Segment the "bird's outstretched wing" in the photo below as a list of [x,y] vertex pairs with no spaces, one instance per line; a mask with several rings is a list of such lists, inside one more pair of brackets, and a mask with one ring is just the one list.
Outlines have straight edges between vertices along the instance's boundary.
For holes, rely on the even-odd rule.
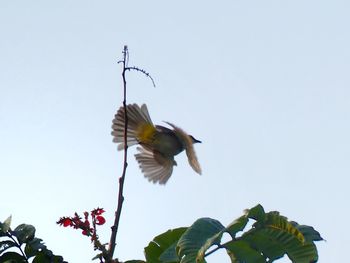
[[142,147],[137,147],[138,153],[134,155],[139,164],[139,166],[143,173],[146,178],[150,181],[154,183],[165,184],[171,176],[173,170],[173,166],[176,165],[174,158],[168,158],[157,152],[153,152],[149,150]]

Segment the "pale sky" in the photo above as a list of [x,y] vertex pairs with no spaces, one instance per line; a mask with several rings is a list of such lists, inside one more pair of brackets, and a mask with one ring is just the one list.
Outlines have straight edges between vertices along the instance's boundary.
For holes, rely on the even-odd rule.
[[[125,186],[125,199],[115,255],[121,260],[143,259],[143,249],[155,236],[172,228],[191,225],[198,217],[213,217],[225,225],[242,215],[244,209],[260,204],[268,211],[277,210],[290,219],[315,227],[327,242],[317,242],[320,263],[341,262],[350,242],[347,220],[349,216],[350,100],[350,1],[329,1],[239,1],[235,0],[203,1],[66,1],[32,1],[0,0],[0,130],[1,222],[12,214],[14,226],[24,222],[36,226],[37,234],[53,252],[74,263],[87,262],[95,255],[89,240],[77,231],[62,228],[55,224],[59,217],[103,207],[106,211],[107,222],[99,231],[102,242],[108,242],[117,202],[118,179],[122,170],[122,154],[112,142],[111,121],[122,100],[121,66],[117,64],[125,43],[129,46],[131,66],[137,66],[149,72],[155,80],[157,88],[144,76],[135,72],[127,74],[129,103],[146,103],[155,124],[171,121],[204,143],[195,146],[203,172],[201,177],[189,167],[184,152],[175,158],[178,164],[166,186],[153,185],[144,179],[133,156],[135,149],[130,150],[128,171]],[[229,262],[229,258],[223,253],[206,258],[209,262]]]

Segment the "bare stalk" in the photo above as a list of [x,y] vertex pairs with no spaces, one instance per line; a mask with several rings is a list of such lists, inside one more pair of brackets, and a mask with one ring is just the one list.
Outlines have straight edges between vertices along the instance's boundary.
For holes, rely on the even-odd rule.
[[123,67],[122,73],[123,85],[123,98],[124,118],[125,122],[124,123],[124,157],[122,174],[119,180],[118,202],[117,209],[115,213],[115,220],[113,225],[111,228],[112,231],[108,250],[105,256],[106,263],[118,263],[118,260],[113,260],[113,255],[115,250],[116,244],[116,238],[118,230],[124,199],[123,192],[127,166],[128,166],[127,159],[128,144],[127,143],[127,133],[128,121],[126,99],[127,90],[126,83],[126,71],[137,71],[142,73],[151,80],[154,87],[155,87],[155,83],[151,75],[144,70],[137,67],[129,67],[128,65],[129,55],[127,46],[124,46],[123,55],[123,59],[117,63],[121,63]]
[[123,192],[127,166],[128,166],[127,159],[127,152],[128,148],[127,139],[127,134],[128,120],[126,106],[126,82],[125,73],[128,69],[127,65],[128,57],[128,50],[127,46],[124,46],[123,55],[123,60],[121,61],[123,68],[122,72],[123,86],[123,96],[124,118],[125,122],[124,125],[124,158],[122,174],[119,179],[119,183],[118,202],[117,209],[115,213],[115,218],[114,225],[111,227],[112,231],[108,251],[106,262],[109,263],[115,262],[113,260],[113,256],[116,245],[116,238],[118,230],[124,199]]

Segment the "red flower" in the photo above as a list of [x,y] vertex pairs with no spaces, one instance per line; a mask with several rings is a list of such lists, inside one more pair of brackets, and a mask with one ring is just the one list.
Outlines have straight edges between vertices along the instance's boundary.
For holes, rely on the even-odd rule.
[[103,225],[106,221],[104,217],[99,215],[97,216],[96,217],[96,224],[99,225]]
[[82,218],[76,213],[75,212],[73,217],[61,217],[57,223],[65,227],[69,226],[74,228],[75,229],[80,229],[82,230],[82,234],[87,236],[91,236],[91,239],[94,240],[98,238],[97,234],[96,233],[96,225],[102,225],[106,222],[105,218],[100,215],[105,212],[102,208],[98,208],[93,210],[92,210],[90,214],[92,221],[92,228],[89,219],[89,214],[88,212],[84,212],[84,218]]
[[70,219],[72,218],[67,217],[63,217],[56,223],[62,225],[65,227],[72,226],[73,224],[72,220]]
[[103,208],[96,208],[98,209],[93,209],[95,210],[91,211],[91,215],[94,216],[100,215],[105,212]]

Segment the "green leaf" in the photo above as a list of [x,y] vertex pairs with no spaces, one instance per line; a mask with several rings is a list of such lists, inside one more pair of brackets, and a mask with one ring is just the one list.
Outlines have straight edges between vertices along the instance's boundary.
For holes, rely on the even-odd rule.
[[319,241],[323,240],[323,239],[318,231],[316,231],[313,227],[305,225],[297,225],[299,224],[295,222],[291,222],[291,224],[299,230],[303,235],[306,241],[310,242],[315,241]]
[[230,241],[224,245],[226,249],[227,249],[232,261],[234,262],[255,263],[265,263],[266,259],[257,251],[251,247],[250,246],[248,242],[242,241]]
[[0,221],[0,236],[2,236],[6,235],[6,233],[10,230],[11,220],[12,222],[12,218],[10,215],[2,224]]
[[208,248],[212,245],[219,244],[223,232],[225,228],[220,222],[214,219],[208,218],[201,218],[194,222],[192,226],[187,229],[180,239],[177,246],[177,252],[181,259],[181,263],[204,262],[204,249],[202,249],[203,246]]
[[176,252],[177,241],[176,241],[162,253],[159,257],[160,262],[166,263],[177,262],[179,261],[179,258]]
[[123,262],[125,263],[148,263],[146,261],[140,260],[129,260],[127,261]]
[[[271,260],[275,260],[282,257],[285,253],[294,262],[302,263],[305,262],[314,262],[318,257],[316,248],[313,243],[308,241],[312,237],[318,238],[316,231],[312,231],[312,229],[304,226],[300,228],[295,222],[292,223],[288,221],[286,217],[280,215],[277,211],[267,213],[265,224],[252,225],[256,227],[242,235],[240,239],[249,243],[251,247],[255,248]],[[308,235],[307,239],[300,230],[301,229]]]
[[7,252],[0,256],[0,262],[3,263],[27,263],[27,260],[21,255],[15,252]]
[[280,215],[279,212],[274,211],[267,214],[266,213],[267,218],[265,223],[267,228],[276,229],[281,231],[281,235],[283,234],[282,233],[286,232],[291,235],[298,239],[301,243],[305,242],[305,238],[303,234],[291,223],[288,221],[286,217]]
[[66,261],[64,261],[63,257],[58,255],[53,255],[51,258],[52,261],[50,262],[55,263],[69,263]]
[[31,239],[33,240],[28,241],[25,247],[25,250],[24,250],[27,257],[29,258],[36,255],[37,253],[46,249],[46,246],[42,243],[42,239],[36,238]]
[[100,253],[96,255],[91,259],[94,260],[102,258],[103,253]]
[[39,252],[35,257],[32,263],[68,263],[63,260],[63,257],[54,255],[53,256],[52,251],[48,250],[44,250],[44,251]]
[[31,225],[24,224],[20,224],[22,225],[17,226],[13,232],[13,235],[16,236],[20,244],[22,244],[33,239],[35,234],[35,227]]
[[[215,246],[219,246],[208,253],[214,252],[219,248],[225,248],[232,262],[237,263],[256,263],[271,262],[286,255],[294,262],[305,263],[315,262],[319,259],[314,241],[318,241],[323,240],[319,233],[312,227],[304,225],[299,225],[295,222],[290,222],[286,217],[282,216],[276,211],[266,213],[260,204],[250,209],[246,210],[244,215],[238,218],[225,228],[219,221],[209,218],[203,218],[196,220],[190,228],[179,228],[182,230],[176,233],[175,230],[170,230],[158,236],[145,248],[146,262],[159,263],[190,263],[194,262],[199,263],[205,263],[205,256],[210,247]],[[238,232],[243,231],[250,219],[256,220],[250,230],[244,232],[241,236],[237,237]],[[224,232],[229,233],[233,240],[221,245],[221,239]]]
[[226,228],[226,232],[230,234],[232,238],[236,238],[235,237],[238,232],[243,230],[248,222],[248,220],[247,216],[244,215],[234,221]]
[[285,250],[282,245],[276,240],[275,240],[268,235],[270,234],[265,233],[266,229],[258,230],[254,230],[254,229],[250,231],[242,235],[243,236],[238,239],[239,240],[245,241],[249,243],[251,247],[254,247],[257,251],[261,252],[272,261],[277,259],[283,257],[285,253]]
[[318,256],[317,249],[314,243],[310,242],[309,244],[309,242],[302,245],[298,245],[289,247],[288,250],[287,254],[291,261],[293,262],[304,263],[317,262],[318,258]]
[[15,244],[14,242],[9,240],[5,240],[5,241],[0,242],[0,254],[1,254],[6,250],[9,248],[14,247],[16,246],[16,242]]
[[250,209],[245,211],[247,217],[255,220],[260,223],[261,223],[265,222],[266,215],[264,210],[262,206],[259,204],[254,207]]
[[165,262],[175,262],[179,261],[175,248],[178,241],[183,234],[187,228],[183,227],[178,228],[166,231],[166,232],[159,235],[154,238],[145,249],[145,253],[146,261],[154,263]]
[[50,257],[44,253],[38,253],[35,257],[33,261],[33,263],[50,263],[52,262],[51,257]]

